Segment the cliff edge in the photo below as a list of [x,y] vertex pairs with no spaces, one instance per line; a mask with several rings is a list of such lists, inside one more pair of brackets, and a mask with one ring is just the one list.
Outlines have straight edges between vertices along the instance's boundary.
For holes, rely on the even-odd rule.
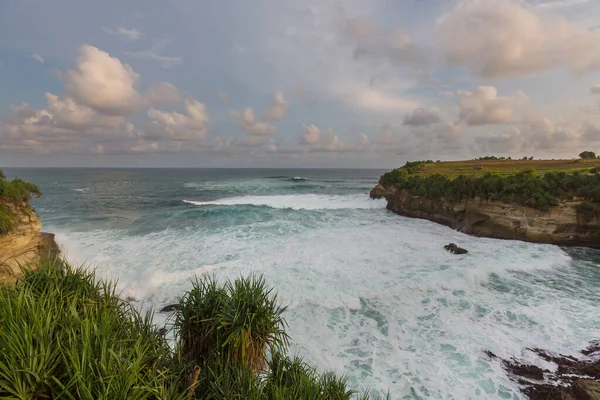
[[7,233],[0,234],[0,283],[14,283],[21,274],[20,266],[25,265],[37,265],[44,258],[52,259],[58,257],[58,247],[54,241],[54,235],[40,232],[42,226],[40,218],[27,203],[18,206],[12,205],[6,205],[14,216],[14,228]]
[[579,201],[562,201],[556,206],[544,211],[521,205],[502,202],[481,200],[477,198],[460,201],[451,201],[444,198],[432,199],[413,195],[407,190],[400,190],[379,184],[369,193],[372,199],[386,198],[388,209],[402,216],[425,219],[451,227],[465,233],[477,236],[570,246],[580,246],[600,249],[600,218],[596,215],[588,215],[578,210]]

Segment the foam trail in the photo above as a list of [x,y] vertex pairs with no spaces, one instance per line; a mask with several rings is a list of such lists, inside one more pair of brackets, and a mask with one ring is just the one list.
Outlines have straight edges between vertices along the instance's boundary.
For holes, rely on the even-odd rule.
[[264,206],[279,209],[308,210],[356,209],[378,209],[385,208],[386,204],[384,199],[374,200],[370,199],[368,195],[356,194],[342,196],[337,195],[302,194],[304,195],[286,195],[264,196],[245,196],[233,197],[212,201],[203,201],[183,200],[184,203],[200,206],[234,206],[245,205]]

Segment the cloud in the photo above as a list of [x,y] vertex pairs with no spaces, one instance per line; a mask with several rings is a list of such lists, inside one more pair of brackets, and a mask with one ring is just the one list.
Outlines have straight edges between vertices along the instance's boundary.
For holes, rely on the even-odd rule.
[[277,92],[274,96],[272,100],[272,106],[263,109],[262,115],[263,121],[281,121],[285,119],[289,108],[289,104],[285,100],[282,92]]
[[590,122],[587,122],[583,124],[583,131],[582,138],[587,141],[592,142],[600,142],[600,127],[599,127],[594,124]]
[[358,140],[355,142],[343,142],[340,138],[331,128],[329,128],[323,132],[320,128],[313,124],[307,125],[304,124],[301,126],[300,139],[299,143],[304,146],[307,146],[310,152],[351,152],[366,151],[370,149],[371,144],[368,135],[362,133],[358,135]]
[[480,86],[473,92],[461,90],[457,92],[457,100],[460,108],[459,115],[459,122],[463,122],[469,125],[498,124],[515,122],[518,118],[516,113],[513,107],[525,104],[529,101],[528,97],[521,91],[517,92],[515,96],[511,97],[498,97],[498,92],[495,87],[485,86]]
[[549,1],[542,3],[536,5],[537,8],[545,8],[549,9],[556,8],[565,8],[579,5],[587,3],[590,0],[559,0],[555,1]]
[[454,97],[454,93],[449,91],[441,91],[437,94],[441,97],[448,98],[452,98]]
[[590,94],[595,95],[600,94],[600,84],[599,84],[590,88]]
[[402,27],[397,28],[388,34],[380,33],[380,28],[377,22],[365,19],[353,18],[348,18],[342,28],[342,36],[350,43],[354,46],[353,55],[355,59],[370,59],[376,61],[386,61],[393,65],[397,66],[408,67],[417,70],[421,70],[427,67],[427,60],[424,54],[413,42],[406,28]]
[[480,153],[493,154],[503,154],[521,150],[523,143],[523,138],[520,129],[515,127],[498,133],[489,132],[486,136],[480,137],[476,137],[474,141],[476,148]]
[[417,109],[411,114],[405,116],[403,125],[413,126],[417,126],[428,125],[434,124],[440,121],[440,117],[435,111],[423,108]]
[[165,112],[152,108],[148,111],[148,115],[151,121],[147,130],[147,137],[156,140],[170,140],[180,142],[186,142],[200,140],[204,140],[206,136],[206,126],[209,120],[205,105],[194,99],[188,98],[185,101],[183,114],[176,112]]
[[301,135],[300,144],[309,145],[315,145],[319,143],[320,139],[321,133],[320,129],[316,126],[312,124],[307,126],[303,124],[301,130],[302,130]]
[[139,77],[128,64],[122,64],[120,60],[97,48],[89,45],[82,45],[79,54],[75,68],[68,71],[64,74],[65,86],[65,91],[68,96],[101,113],[108,115],[131,115],[136,113],[140,108],[142,101],[140,94],[136,91],[135,86]]
[[112,35],[119,36],[132,41],[141,38],[142,34],[141,32],[135,29],[129,29],[121,28],[113,29],[105,27],[102,27],[102,30],[107,33]]
[[246,108],[241,111],[231,109],[229,113],[231,117],[237,120],[240,126],[248,135],[255,136],[268,136],[275,135],[277,128],[274,126],[265,122],[260,122],[255,116],[254,111],[250,108]]
[[31,59],[32,58],[36,60],[41,63],[44,63],[45,61],[43,57],[36,53],[34,53],[31,55]]
[[365,88],[357,89],[348,99],[349,101],[363,109],[378,112],[388,112],[405,111],[415,109],[418,103],[405,98],[401,95],[372,87],[363,87]]
[[153,85],[146,93],[144,97],[146,101],[149,105],[153,107],[170,106],[179,106],[183,100],[183,96],[179,90],[175,86],[170,83],[166,82],[160,82],[160,83]]
[[161,52],[172,42],[166,38],[155,43],[150,49],[142,51],[131,53],[126,53],[129,55],[136,58],[149,60],[156,61],[160,64],[162,68],[169,69],[181,64],[183,60],[182,57],[174,56],[165,56],[158,54]]
[[455,6],[452,11],[438,20],[437,33],[442,48],[449,63],[468,68],[471,72],[486,78],[513,77],[565,66],[576,72],[592,71],[600,69],[600,30],[593,31],[562,18],[549,15],[520,1],[512,0],[501,1],[465,0]]

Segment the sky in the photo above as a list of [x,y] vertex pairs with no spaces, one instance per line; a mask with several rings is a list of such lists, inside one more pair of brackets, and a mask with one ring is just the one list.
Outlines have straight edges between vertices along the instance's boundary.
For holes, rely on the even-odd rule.
[[291,167],[392,168],[411,160],[442,160],[471,159],[485,155],[546,158],[572,158],[584,150],[600,151],[600,0],[222,0],[137,0],[71,1],[7,0],[0,2],[0,167],[17,166],[40,167],[130,166],[135,167]]

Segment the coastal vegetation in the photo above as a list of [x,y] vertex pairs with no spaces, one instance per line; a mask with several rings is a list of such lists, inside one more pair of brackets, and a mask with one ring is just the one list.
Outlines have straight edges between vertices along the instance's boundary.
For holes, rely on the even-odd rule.
[[[114,283],[98,280],[92,270],[73,267],[59,260],[44,262],[35,270],[24,268],[23,277],[14,285],[0,285],[0,399],[58,398],[71,399],[168,399],[200,398],[205,399],[314,399],[332,400],[356,398],[359,394],[348,389],[346,379],[332,374],[320,374],[301,359],[286,355],[289,340],[282,314],[285,310],[261,277],[242,278],[219,285],[214,278],[200,278],[192,282],[192,289],[181,297],[171,325],[161,329],[154,325],[151,313],[141,314],[129,302],[119,298]],[[370,395],[364,394],[359,398],[368,399]],[[174,337],[170,346],[167,337]]]
[[37,185],[27,182],[17,178],[12,180],[7,180],[3,172],[0,169],[0,234],[10,232],[14,227],[15,221],[15,215],[14,210],[27,205],[33,196],[41,197],[41,192]]
[[[421,173],[429,167],[447,163],[432,163],[425,161],[408,162],[402,167],[382,175],[379,183],[385,187],[393,187],[400,190],[406,190],[414,195],[432,199],[443,198],[455,201],[460,201],[477,198],[492,201],[499,201],[518,204],[542,210],[546,210],[557,205],[560,200],[571,200],[575,198],[586,201],[594,207],[600,202],[600,176],[596,174],[591,174],[588,166],[581,171],[577,170],[571,173],[563,171],[548,171],[541,175],[532,167],[515,171],[511,174],[501,174],[488,171],[481,174],[462,174],[455,176],[439,173]],[[479,171],[483,168],[475,167],[475,171]],[[514,164],[510,160],[503,163]]]

